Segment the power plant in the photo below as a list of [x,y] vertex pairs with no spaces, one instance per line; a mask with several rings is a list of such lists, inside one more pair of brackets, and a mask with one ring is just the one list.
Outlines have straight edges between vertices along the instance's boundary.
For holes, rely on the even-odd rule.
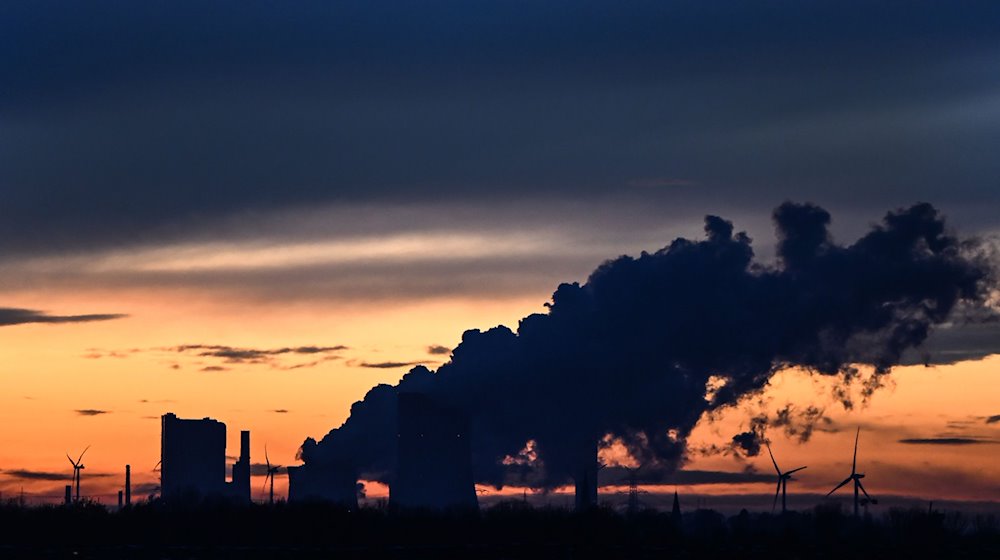
[[351,510],[357,510],[358,476],[352,468],[341,465],[332,465],[313,462],[299,466],[290,466],[286,468],[288,476],[288,501],[292,503],[313,502],[327,502],[339,505]]
[[232,468],[232,481],[226,482],[226,424],[210,418],[196,419],[181,419],[171,412],[161,417],[161,493],[164,500],[171,501],[229,500],[245,503],[250,503],[250,431],[241,431],[240,455]]
[[398,394],[397,467],[394,481],[390,486],[390,505],[409,509],[473,509],[478,507],[471,460],[471,446],[468,431],[468,422],[464,414],[441,404],[424,394],[407,392]]

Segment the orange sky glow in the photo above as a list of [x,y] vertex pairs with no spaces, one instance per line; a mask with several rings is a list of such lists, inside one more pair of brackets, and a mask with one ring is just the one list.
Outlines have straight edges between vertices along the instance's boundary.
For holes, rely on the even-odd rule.
[[[440,298],[381,305],[272,305],[164,291],[151,293],[126,291],[84,295],[19,292],[6,302],[26,308],[52,308],[64,313],[85,313],[97,307],[130,315],[124,319],[81,325],[21,325],[0,329],[0,360],[5,389],[0,398],[0,489],[6,497],[21,492],[42,501],[58,500],[71,472],[65,456],[91,446],[84,462],[83,493],[111,504],[122,484],[124,464],[132,464],[135,484],[155,485],[159,446],[159,416],[169,410],[183,417],[213,417],[227,423],[230,455],[236,453],[239,429],[252,430],[252,462],[263,462],[265,444],[273,463],[293,466],[298,446],[307,435],[319,438],[346,418],[350,405],[377,383],[394,383],[409,368],[403,362],[437,366],[447,355],[427,353],[430,345],[454,346],[465,329],[515,324],[525,314],[541,310],[542,294],[500,299]],[[1000,500],[1000,472],[996,468],[1000,423],[986,423],[1000,401],[1000,386],[992,382],[1000,355],[981,360],[936,367],[913,366],[896,368],[887,387],[876,392],[869,402],[847,411],[831,397],[834,380],[790,369],[775,376],[763,394],[701,421],[692,436],[686,469],[772,473],[767,453],[748,459],[697,451],[739,432],[756,410],[774,410],[786,404],[821,407],[829,420],[805,442],[774,429],[767,434],[782,467],[810,466],[796,480],[793,492],[825,493],[848,473],[854,426],[862,426],[859,464],[867,474],[866,485],[872,493],[919,496],[933,499]],[[195,343],[261,348],[308,345],[348,347],[315,364],[312,356],[279,356],[267,364],[227,363],[173,350],[176,346]],[[703,484],[685,490],[703,494],[770,493],[771,483]],[[983,442],[965,445],[913,445],[899,440],[930,437],[964,437]],[[18,471],[64,474],[66,481],[18,477]],[[482,489],[481,495],[521,495],[522,489]],[[602,453],[606,463],[629,463],[612,449]],[[384,485],[368,484],[369,499],[385,496]],[[263,498],[263,478],[254,477],[254,498]],[[287,479],[278,477],[275,492],[284,496]]]

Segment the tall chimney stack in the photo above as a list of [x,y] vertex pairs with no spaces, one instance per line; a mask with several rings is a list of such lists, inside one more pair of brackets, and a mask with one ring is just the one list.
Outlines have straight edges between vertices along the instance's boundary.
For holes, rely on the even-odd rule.
[[64,501],[66,505],[70,504],[72,500],[72,485],[66,485],[65,488],[65,492]]
[[242,430],[241,433],[241,439],[240,458],[241,460],[245,459],[249,464],[250,452],[250,430]]
[[242,502],[250,503],[251,499],[250,476],[250,431],[244,430],[240,432],[240,456],[233,466],[232,471],[232,482],[230,486],[230,494]]
[[127,464],[125,467],[125,477],[124,498],[124,502],[126,506],[131,506],[131,467]]

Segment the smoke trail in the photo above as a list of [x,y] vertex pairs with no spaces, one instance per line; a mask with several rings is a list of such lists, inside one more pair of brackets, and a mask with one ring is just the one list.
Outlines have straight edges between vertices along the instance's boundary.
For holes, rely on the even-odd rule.
[[688,436],[703,413],[735,402],[762,389],[775,370],[798,365],[820,374],[850,374],[854,365],[869,365],[882,374],[898,363],[903,350],[921,345],[934,325],[944,322],[961,306],[981,309],[995,281],[994,269],[974,239],[961,240],[949,234],[935,208],[925,203],[887,214],[882,223],[849,247],[835,244],[828,233],[830,214],[814,205],[785,203],[774,212],[779,260],[773,267],[755,262],[750,239],[718,216],[706,217],[704,240],[678,239],[655,253],[619,257],[598,267],[584,284],[561,284],[543,313],[522,318],[515,333],[505,326],[465,332],[450,361],[435,372],[416,366],[396,386],[379,385],[353,406],[349,419],[318,442],[308,438],[300,451],[304,461],[348,465],[361,476],[391,482],[395,456],[395,399],[398,391],[423,391],[470,415],[475,478],[498,486],[520,477],[533,486],[547,488],[567,483],[585,450],[608,436],[621,441],[639,462],[671,469],[681,460]]

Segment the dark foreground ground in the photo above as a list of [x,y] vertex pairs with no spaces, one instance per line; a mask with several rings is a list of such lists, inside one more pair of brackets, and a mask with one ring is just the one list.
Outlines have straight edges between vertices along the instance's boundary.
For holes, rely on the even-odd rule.
[[534,509],[512,501],[478,513],[393,512],[378,508],[350,512],[322,506],[288,506],[212,507],[173,509],[146,503],[115,513],[98,506],[21,508],[14,505],[0,506],[0,558],[146,559],[405,558],[569,559],[582,558],[836,558],[1000,558],[1000,520],[994,515],[968,515],[917,510],[892,510],[876,518],[855,519],[835,509],[825,508],[785,516],[743,513],[728,518],[709,510],[686,512],[679,522],[668,513],[644,512],[626,516],[604,508],[580,515],[557,509]]

